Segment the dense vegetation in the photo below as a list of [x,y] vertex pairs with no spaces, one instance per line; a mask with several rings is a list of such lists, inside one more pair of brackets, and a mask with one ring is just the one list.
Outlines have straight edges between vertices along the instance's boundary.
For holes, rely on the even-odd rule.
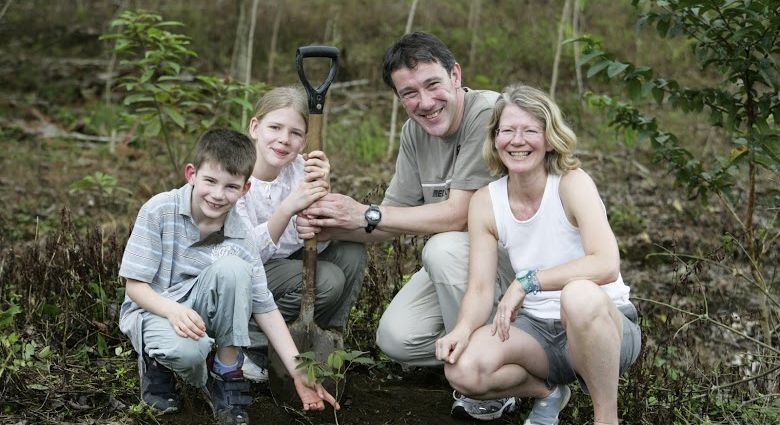
[[[216,124],[240,127],[254,99],[270,86],[297,82],[292,58],[298,45],[333,44],[342,50],[342,64],[328,104],[325,147],[333,163],[333,188],[364,200],[378,201],[392,171],[391,93],[380,83],[379,66],[384,49],[403,32],[410,10],[414,10],[411,28],[434,32],[447,42],[463,65],[467,86],[496,89],[519,80],[553,91],[581,139],[580,156],[600,188],[621,248],[623,275],[640,310],[645,338],[642,357],[620,385],[620,410],[624,423],[682,423],[763,424],[780,422],[780,287],[777,274],[780,206],[778,122],[780,118],[780,6],[773,1],[634,1],[634,7],[605,0],[536,2],[482,0],[379,2],[362,1],[193,1],[45,2],[37,0],[0,4],[0,190],[5,206],[0,212],[0,422],[157,422],[139,402],[135,355],[115,324],[124,289],[116,274],[127,232],[138,207],[151,195],[179,184],[191,142],[203,128]],[[351,349],[367,351],[378,365],[352,369],[370,381],[408,382],[412,377],[384,359],[372,342],[378,316],[407,274],[416,268],[422,238],[403,238],[372,247],[368,275],[344,342]],[[563,423],[587,423],[591,414],[589,398],[579,391],[562,417]],[[377,423],[402,422],[392,411],[412,408],[384,407],[389,416],[373,415]],[[303,420],[299,413],[288,413],[301,423],[331,422],[332,415]],[[427,405],[447,418],[447,398]],[[253,43],[247,43],[252,13],[256,3]]]

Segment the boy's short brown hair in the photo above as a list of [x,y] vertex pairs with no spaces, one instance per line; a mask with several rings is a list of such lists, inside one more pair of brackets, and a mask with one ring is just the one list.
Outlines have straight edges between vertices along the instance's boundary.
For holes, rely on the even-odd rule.
[[234,130],[223,128],[208,129],[198,140],[192,162],[198,170],[203,162],[207,161],[217,164],[230,174],[244,177],[247,181],[253,172],[256,160],[256,152],[254,144],[246,135]]

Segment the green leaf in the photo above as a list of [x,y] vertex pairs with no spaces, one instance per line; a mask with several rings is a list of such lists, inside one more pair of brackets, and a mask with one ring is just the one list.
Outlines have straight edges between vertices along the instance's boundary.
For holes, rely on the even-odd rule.
[[665,92],[662,88],[656,86],[652,88],[652,94],[657,104],[660,105],[662,104],[664,100]]
[[0,312],[0,329],[3,329],[13,324],[13,317],[18,314],[22,311],[20,307],[12,303],[8,309]]
[[591,60],[595,58],[603,55],[604,53],[603,51],[596,49],[593,50],[583,55],[579,58],[580,62],[580,65],[584,65],[591,61]]
[[149,138],[156,138],[159,134],[161,130],[160,122],[157,118],[153,120],[149,121],[144,130],[144,137]]
[[316,361],[316,356],[314,352],[308,351],[310,352],[306,352],[298,354],[297,358],[302,359],[310,360],[312,361]]
[[587,78],[590,78],[596,75],[603,70],[609,66],[611,62],[608,60],[604,60],[600,62],[598,62],[590,67],[586,75]]
[[48,358],[52,355],[52,351],[48,345],[44,347],[38,352],[37,357],[40,359],[44,359]]
[[610,64],[607,70],[607,77],[612,78],[621,73],[629,67],[631,65],[619,62],[612,62],[614,63]]
[[178,127],[184,128],[186,124],[183,116],[176,110],[170,107],[166,106],[163,110],[167,116],[171,118]]
[[[62,309],[58,306],[53,304],[44,304],[41,308],[41,312],[45,315],[46,315],[54,317],[59,315],[62,313]],[[76,183],[78,182],[74,182],[74,184]],[[72,184],[71,187],[73,186]]]
[[107,344],[102,334],[97,334],[97,343],[96,348],[99,355],[104,356],[107,354],[108,350]]

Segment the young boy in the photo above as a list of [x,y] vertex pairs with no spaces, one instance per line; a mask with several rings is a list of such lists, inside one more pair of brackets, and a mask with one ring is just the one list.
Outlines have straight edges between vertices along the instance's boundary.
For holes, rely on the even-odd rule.
[[[213,129],[203,134],[197,144],[194,162],[185,166],[184,173],[188,183],[178,189],[156,195],[142,206],[127,244],[119,273],[126,281],[126,297],[121,309],[120,328],[130,339],[139,356],[142,400],[163,413],[178,411],[179,405],[175,391],[175,372],[187,383],[202,388],[220,423],[239,424],[249,421],[245,410],[251,401],[241,368],[243,359],[240,347],[249,346],[248,325],[251,314],[284,361],[306,410],[323,410],[325,401],[338,408],[334,398],[318,385],[308,383],[303,370],[296,370],[298,351],[268,289],[261,259],[234,207],[239,198],[247,192],[256,157],[255,144],[246,136],[233,130]],[[216,355],[212,351],[213,343],[217,346]]]

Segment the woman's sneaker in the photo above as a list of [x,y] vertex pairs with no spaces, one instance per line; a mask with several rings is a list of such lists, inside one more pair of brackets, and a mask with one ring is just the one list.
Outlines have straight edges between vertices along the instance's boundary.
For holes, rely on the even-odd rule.
[[170,413],[178,411],[179,407],[179,402],[176,393],[176,379],[174,373],[169,369],[163,366],[145,353],[139,356],[139,372],[141,383],[141,399],[148,405],[162,413]]
[[514,411],[516,407],[516,401],[515,397],[504,398],[488,400],[478,400],[469,398],[453,390],[453,397],[455,400],[452,406],[451,413],[453,417],[464,419],[491,420],[499,418],[505,413],[510,413]]
[[524,425],[558,425],[558,416],[570,399],[571,391],[566,385],[558,385],[551,395],[534,401],[533,407],[529,416],[524,423]]
[[218,374],[213,371],[214,353],[211,353],[207,359],[208,371],[208,378],[207,383],[203,390],[206,399],[220,424],[231,425],[248,424],[248,415],[245,408],[251,404],[251,397],[248,393],[250,388],[249,382],[245,379],[241,368],[222,374]]

